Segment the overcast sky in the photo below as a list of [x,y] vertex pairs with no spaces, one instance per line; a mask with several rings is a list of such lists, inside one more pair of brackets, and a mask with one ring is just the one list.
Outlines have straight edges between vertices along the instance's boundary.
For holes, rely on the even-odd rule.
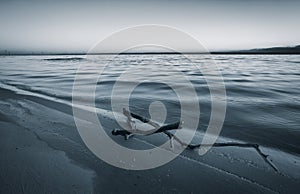
[[39,51],[69,52],[86,51],[97,42],[117,30],[140,24],[156,24],[169,25],[180,29],[192,35],[210,50],[225,50],[246,49],[259,47],[286,46],[300,44],[300,27],[299,23],[300,13],[300,1],[294,0],[254,0],[250,1],[232,0],[180,1],[154,1],[150,0],[146,1],[105,1],[87,0],[83,1],[75,0],[44,1],[40,0],[1,0],[0,5],[0,50]]

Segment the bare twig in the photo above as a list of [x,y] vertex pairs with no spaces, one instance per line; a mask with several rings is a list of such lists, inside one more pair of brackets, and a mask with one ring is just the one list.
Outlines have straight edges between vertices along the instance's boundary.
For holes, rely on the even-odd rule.
[[193,149],[201,147],[199,146],[206,147],[237,147],[250,148],[254,148],[259,155],[261,156],[264,161],[268,164],[277,172],[278,172],[278,170],[276,166],[268,159],[268,155],[264,154],[261,150],[258,144],[247,143],[229,142],[223,143],[205,144],[187,144],[184,142],[183,142],[177,137],[173,134],[167,131],[165,132],[164,132],[170,139],[171,140],[173,139],[183,146],[190,148],[188,149]]

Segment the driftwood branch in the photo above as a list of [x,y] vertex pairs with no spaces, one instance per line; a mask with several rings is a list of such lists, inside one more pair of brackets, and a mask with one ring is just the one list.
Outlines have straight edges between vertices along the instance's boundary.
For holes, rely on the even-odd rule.
[[[173,146],[173,139],[177,142],[182,146],[186,147],[193,150],[194,149],[201,147],[235,147],[250,148],[254,148],[255,150],[268,165],[277,172],[278,172],[278,170],[274,164],[268,159],[268,155],[264,154],[261,150],[258,144],[250,143],[228,142],[224,143],[204,144],[188,144],[184,142],[177,137],[177,136],[170,132],[170,130],[174,130],[181,129],[182,127],[183,121],[181,121],[174,123],[161,126],[157,123],[149,119],[139,115],[130,112],[124,108],[123,109],[123,113],[127,118],[127,122],[130,128],[130,130],[113,130],[112,133],[114,135],[119,135],[124,136],[126,140],[133,135],[137,134],[140,135],[150,135],[158,133],[163,133],[168,136],[169,140],[170,138],[170,144],[172,148]],[[141,122],[146,123],[154,127],[154,128],[150,130],[145,132],[144,130],[136,129],[136,128],[132,126],[135,122],[131,119],[134,118],[141,121]]]

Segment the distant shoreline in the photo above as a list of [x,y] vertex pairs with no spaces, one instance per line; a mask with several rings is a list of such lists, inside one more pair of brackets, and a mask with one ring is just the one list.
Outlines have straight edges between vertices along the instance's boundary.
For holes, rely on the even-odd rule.
[[0,56],[10,56],[25,55],[23,56],[32,55],[30,56],[37,55],[118,55],[116,54],[123,55],[163,55],[184,54],[193,54],[198,55],[202,54],[221,55],[299,55],[300,53],[300,45],[293,47],[279,47],[265,48],[257,49],[243,50],[227,51],[223,51],[201,52],[182,52],[184,53],[176,52],[135,52],[117,53],[111,52],[97,53],[75,52],[71,53],[65,52],[58,53],[52,52],[37,52],[39,53],[31,52],[14,52],[6,51],[0,52]]
[[200,53],[196,53],[191,52],[185,53],[172,53],[152,52],[147,52],[145,53],[88,53],[90,54],[84,53],[45,53],[41,54],[37,53],[29,54],[25,53],[11,54],[0,54],[0,56],[45,56],[64,55],[89,55],[176,55],[180,54],[195,55],[204,55],[208,54],[213,55],[300,55],[300,51],[299,53],[288,53],[280,52],[272,53],[252,52],[220,52]]

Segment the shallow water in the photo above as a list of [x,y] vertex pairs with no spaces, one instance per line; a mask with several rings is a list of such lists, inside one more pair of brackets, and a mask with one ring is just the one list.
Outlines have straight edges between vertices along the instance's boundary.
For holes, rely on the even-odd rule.
[[[139,77],[144,81],[131,92],[129,103],[131,110],[149,117],[149,105],[156,100],[165,104],[167,115],[166,122],[172,122],[180,119],[180,101],[188,102],[192,100],[186,95],[181,101],[169,85],[161,82],[168,82],[180,87],[187,87],[181,79],[175,79],[176,75],[175,69],[183,73],[192,84],[198,95],[201,114],[198,130],[206,130],[209,121],[211,110],[211,98],[205,77],[201,74],[201,68],[208,68],[214,63],[208,55],[188,55],[188,59],[180,55],[120,55],[112,60],[110,56],[103,55],[86,57],[84,56],[4,56],[0,57],[0,80],[2,87],[11,86],[15,88],[31,92],[35,95],[40,94],[67,102],[72,100],[72,89],[75,76],[79,75],[78,80],[83,89],[78,95],[83,96],[88,95],[84,89],[93,84],[91,77],[100,74],[99,67],[106,66],[97,82],[96,95],[96,107],[111,110],[111,99],[113,86],[120,75],[130,68],[130,79],[122,81],[114,98],[121,99],[128,93],[128,89],[131,84],[130,80],[131,76]],[[221,135],[240,140],[257,143],[299,155],[300,149],[300,55],[213,55],[212,57],[222,73],[226,88],[227,100],[227,113]],[[198,64],[200,69],[194,68],[189,59]],[[77,72],[79,65],[85,65],[84,71]],[[193,116],[193,111],[184,113]]]

